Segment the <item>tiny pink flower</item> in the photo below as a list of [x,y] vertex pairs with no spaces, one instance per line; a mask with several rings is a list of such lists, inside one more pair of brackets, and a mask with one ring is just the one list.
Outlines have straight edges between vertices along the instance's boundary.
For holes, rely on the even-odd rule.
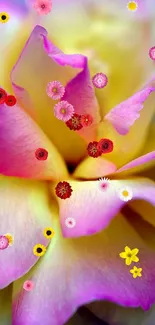
[[151,48],[150,47],[149,54],[150,58],[153,60],[155,60],[155,46]]
[[36,0],[34,4],[34,8],[39,15],[46,15],[51,12],[52,6],[52,1],[50,0]]
[[65,89],[62,84],[58,81],[52,81],[54,82],[49,82],[46,89],[47,95],[53,99],[54,100],[59,100],[62,96],[63,98],[64,92],[65,94]]
[[60,101],[59,103],[54,106],[54,113],[55,117],[62,121],[67,122],[69,120],[70,120],[74,113],[74,107],[66,101]]
[[32,281],[28,280],[26,281],[25,281],[23,285],[23,289],[27,291],[31,291],[34,287],[34,283]]
[[9,241],[7,237],[4,235],[2,236],[0,236],[0,250],[6,249],[9,245]]
[[93,85],[97,88],[103,88],[107,85],[108,81],[108,79],[106,75],[102,73],[97,73],[92,79]]

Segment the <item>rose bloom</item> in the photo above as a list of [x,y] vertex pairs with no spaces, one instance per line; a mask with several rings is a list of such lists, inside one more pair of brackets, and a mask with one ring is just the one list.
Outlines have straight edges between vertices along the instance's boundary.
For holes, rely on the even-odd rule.
[[[0,235],[11,234],[14,239],[12,245],[0,251],[0,317],[6,324],[21,325],[55,325],[94,324],[98,317],[110,325],[141,325],[154,325],[155,284],[155,207],[155,118],[155,77],[153,61],[149,56],[149,49],[155,45],[152,41],[152,27],[153,8],[144,8],[139,0],[137,12],[132,12],[127,9],[127,1],[111,1],[111,6],[108,1],[68,0],[53,0],[51,13],[40,19],[29,2],[27,17],[20,20],[17,28],[10,35],[10,42],[4,38],[0,48],[3,65],[0,82],[1,87],[10,95],[15,95],[17,102],[12,108],[4,103],[0,105],[0,197],[1,201],[0,218]],[[89,114],[93,119],[92,124],[77,131],[70,130],[64,121],[58,120],[54,115],[54,102],[46,93],[47,83],[58,80],[66,88],[62,99],[74,107],[75,114],[84,115]],[[99,142],[102,138],[113,142],[113,150],[96,158],[88,156],[87,148],[90,142]],[[92,77],[98,73],[104,73],[108,78],[108,84],[102,89],[93,88]],[[33,290],[27,291],[23,289],[23,285],[29,278],[34,285]],[[68,186],[69,196],[64,195],[65,188],[60,188],[61,184]],[[61,192],[62,198],[57,196],[55,187]],[[18,10],[13,10],[11,16],[16,17]],[[7,23],[2,26],[2,35],[7,27]],[[12,30],[11,17],[8,23]]]

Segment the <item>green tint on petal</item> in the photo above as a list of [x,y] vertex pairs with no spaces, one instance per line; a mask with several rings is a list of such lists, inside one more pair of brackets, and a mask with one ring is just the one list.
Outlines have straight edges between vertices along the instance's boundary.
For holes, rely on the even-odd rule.
[[145,313],[142,309],[138,308],[125,308],[120,306],[113,303],[101,301],[96,301],[98,302],[94,302],[89,305],[87,305],[87,308],[96,315],[96,316],[102,320],[106,321],[110,325],[153,325],[154,323],[155,311],[155,305],[153,305],[151,309]]
[[[10,284],[9,286],[4,289],[0,290],[0,324],[3,325],[12,325],[12,285]],[[6,271],[7,273],[7,270]]]

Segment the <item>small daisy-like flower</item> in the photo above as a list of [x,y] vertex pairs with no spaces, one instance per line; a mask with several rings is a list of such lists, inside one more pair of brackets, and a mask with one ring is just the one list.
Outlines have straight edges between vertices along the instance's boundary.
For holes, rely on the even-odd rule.
[[90,142],[88,145],[87,150],[88,151],[88,155],[94,158],[96,158],[102,155],[101,154],[101,153],[99,149],[98,148],[98,142],[96,141],[92,141],[94,142]]
[[108,186],[110,181],[109,179],[104,177],[105,178],[100,178],[99,181],[99,188],[102,190],[107,189]]
[[55,234],[54,230],[52,229],[54,228],[45,228],[43,233],[44,235],[47,239],[51,239]]
[[130,270],[130,273],[133,274],[133,278],[142,277],[141,271],[142,273],[142,268],[138,268],[135,266],[134,265],[133,269]]
[[12,245],[14,241],[14,237],[9,233],[7,233],[6,235],[5,233],[5,236],[8,240],[9,242],[9,246],[13,246]]
[[9,246],[9,242],[8,238],[4,235],[3,235],[1,236],[0,237],[0,250],[4,250],[5,249]]
[[47,160],[48,156],[48,151],[46,149],[42,148],[38,148],[35,152],[35,157],[39,160]]
[[72,130],[76,131],[81,129],[83,127],[81,121],[81,115],[77,114],[73,114],[72,118],[70,119],[66,122],[66,126],[71,130]]
[[8,22],[9,18],[10,18],[8,14],[5,12],[1,12],[0,15],[0,23],[4,23]]
[[104,138],[106,139],[101,139],[98,143],[98,150],[102,153],[100,154],[104,154],[109,153],[113,151],[113,142],[111,140]]
[[65,89],[62,84],[58,81],[52,81],[54,82],[49,82],[47,85],[46,91],[48,96],[52,98],[54,100],[58,100],[63,97],[64,93],[65,93]]
[[71,195],[73,190],[72,189],[69,183],[65,181],[61,182],[59,182],[56,187],[55,189],[56,193],[57,196],[62,199],[66,199],[70,197]]
[[127,9],[130,11],[134,11],[133,12],[137,10],[138,6],[137,2],[135,1],[129,1],[127,5]]
[[33,250],[33,254],[36,256],[43,256],[44,255],[46,251],[46,247],[45,246],[41,244],[38,244],[34,246]]
[[93,120],[93,117],[91,115],[87,114],[83,115],[81,117],[81,123],[83,127],[86,127],[92,124]]
[[139,260],[139,258],[135,255],[137,255],[139,251],[140,250],[136,248],[131,250],[127,245],[125,248],[125,251],[120,253],[119,256],[124,259],[125,259],[125,264],[129,266],[129,264],[130,266],[132,262],[138,262]]
[[152,60],[155,60],[155,46],[149,49],[149,55]]
[[7,93],[5,92],[6,91],[1,88],[0,89],[0,104],[3,104],[5,101],[7,97]]
[[55,105],[54,108],[54,114],[56,118],[65,122],[69,121],[72,117],[74,113],[74,107],[66,101],[61,101]]
[[51,12],[52,6],[52,1],[50,0],[36,0],[33,6],[36,11],[39,15],[46,15]]
[[8,95],[5,100],[6,105],[9,106],[14,106],[16,103],[16,98],[12,95]]
[[72,228],[75,227],[76,223],[75,219],[71,217],[69,217],[65,220],[65,224],[68,228]]
[[132,199],[133,195],[132,191],[130,191],[132,190],[126,187],[121,189],[120,188],[119,195],[120,199],[126,202],[130,201]]
[[25,281],[23,285],[23,289],[27,291],[31,291],[34,287],[34,283],[32,281],[28,280],[26,281]]
[[103,88],[107,85],[108,81],[108,79],[106,75],[102,73],[97,73],[97,74],[93,76],[92,80],[93,84],[96,88]]

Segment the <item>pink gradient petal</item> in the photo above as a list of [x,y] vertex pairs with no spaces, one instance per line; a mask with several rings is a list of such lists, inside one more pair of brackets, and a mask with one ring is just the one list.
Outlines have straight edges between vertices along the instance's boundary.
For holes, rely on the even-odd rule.
[[[46,88],[48,83],[52,80],[57,80],[65,87],[72,80],[74,82],[80,78],[79,73],[81,72],[84,85],[81,101],[79,103],[82,108],[83,106],[83,100],[85,104],[84,112],[89,113],[89,106],[93,112],[91,115],[99,117],[99,108],[97,105],[92,86],[88,87],[86,83],[91,84],[88,68],[87,59],[85,56],[78,54],[65,54],[47,39],[47,32],[42,26],[35,26],[20,56],[11,73],[11,79],[13,83],[15,94],[18,100],[17,88],[26,89],[28,92],[33,103],[31,107],[33,114],[35,120],[46,134],[56,146],[63,157],[71,162],[78,161],[86,155],[85,144],[83,139],[75,132],[71,132],[60,120],[56,119],[52,111],[55,104],[46,94]],[[91,126],[87,128],[87,133],[91,133],[92,139],[96,131]],[[26,92],[22,91],[22,101],[27,100]],[[29,113],[29,111],[24,105],[24,109]],[[70,146],[68,146],[68,138],[70,142]],[[79,89],[81,87],[77,81]],[[67,140],[62,142],[62,138]],[[74,106],[68,99],[67,101]],[[37,51],[38,55],[34,55]],[[46,109],[42,110],[44,106]],[[75,144],[76,142],[76,147],[74,150]],[[76,93],[76,99],[78,96]]]
[[152,161],[153,160],[155,160],[155,151],[151,151],[153,152],[150,152],[144,155],[133,160],[127,164],[123,166],[116,171],[116,173],[119,173],[127,170],[132,169],[134,168],[142,165]]
[[33,253],[33,247],[39,243],[47,246],[49,242],[43,235],[43,231],[47,226],[51,225],[51,213],[49,209],[48,198],[48,191],[46,185],[43,183],[35,181],[25,180],[9,177],[0,176],[0,199],[1,203],[0,216],[0,233],[7,234],[13,234],[14,238],[13,245],[0,252],[0,290],[23,275],[39,260]]
[[[155,183],[148,179],[140,178],[130,180],[130,179],[115,181],[117,180],[110,180],[107,187],[104,191],[101,191],[99,187],[99,181],[87,181],[83,182],[75,181],[70,181],[70,185],[73,191],[71,197],[67,200],[60,200],[58,197],[57,199],[60,209],[60,216],[62,232],[65,237],[76,237],[94,234],[99,231],[108,226],[110,222],[124,205],[127,203],[120,199],[120,190],[127,188],[132,192],[132,199],[140,199],[145,200],[155,206]],[[76,222],[76,228],[68,229],[65,224],[65,220],[69,217],[73,217]]]
[[88,157],[80,163],[74,172],[73,176],[76,178],[87,179],[92,179],[102,177],[116,172],[117,168],[115,164],[111,162],[104,158],[98,157],[97,159],[91,158],[93,157]]
[[[108,300],[124,306],[133,307],[141,307],[147,310],[155,301],[155,275],[154,271],[155,267],[155,254],[154,250],[148,247],[132,226],[127,221],[123,216],[119,215],[112,222],[108,228],[96,235],[77,239],[66,239],[62,238],[59,228],[54,226],[56,230],[56,238],[55,242],[49,245],[47,253],[44,258],[35,269],[31,278],[35,285],[35,289],[28,293],[26,292],[22,293],[22,286],[16,294],[13,309],[13,325],[36,325],[36,320],[40,320],[38,324],[55,325],[61,325],[65,323],[81,305],[97,300]],[[126,245],[132,248],[138,247],[140,262],[136,265],[143,268],[143,273],[142,278],[133,279],[133,278],[123,260],[119,257],[119,253],[123,251]]]
[[[12,176],[28,178],[43,179],[57,179],[58,175],[64,172],[66,173],[66,168],[64,164],[60,155],[52,144],[47,137],[37,125],[17,104],[13,107],[9,107],[4,104],[0,106],[0,148],[1,152],[0,167],[0,173],[8,176]],[[45,161],[38,161],[35,156],[35,153],[38,148],[45,148],[48,152],[48,159]],[[57,164],[60,164],[59,168]]]
[[150,94],[155,90],[155,86],[153,84],[153,79],[152,83],[148,84],[141,90],[120,104],[119,104],[108,113],[104,118],[104,120],[107,120],[111,122],[113,126],[119,134],[124,135],[128,133],[130,128],[140,116],[139,112],[143,109],[144,103]]

